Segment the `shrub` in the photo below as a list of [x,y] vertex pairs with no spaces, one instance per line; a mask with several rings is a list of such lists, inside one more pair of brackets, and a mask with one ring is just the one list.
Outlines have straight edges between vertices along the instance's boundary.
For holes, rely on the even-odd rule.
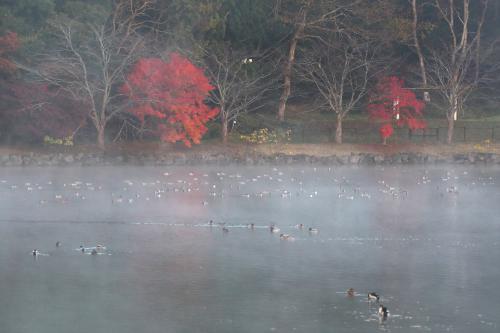
[[291,129],[283,130],[277,129],[279,130],[270,130],[267,128],[263,128],[254,131],[247,135],[240,135],[240,139],[244,142],[248,143],[261,144],[265,144],[272,143],[276,144],[278,143],[289,142],[291,139]]

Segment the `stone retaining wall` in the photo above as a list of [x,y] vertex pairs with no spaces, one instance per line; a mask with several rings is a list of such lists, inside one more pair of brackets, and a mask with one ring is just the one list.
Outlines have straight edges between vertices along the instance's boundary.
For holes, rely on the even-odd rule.
[[205,153],[176,153],[155,154],[151,153],[137,154],[81,153],[76,154],[52,153],[37,153],[0,155],[0,166],[92,166],[115,165],[143,165],[147,166],[164,165],[226,165],[230,164],[253,165],[260,165],[271,164],[275,165],[298,164],[341,165],[398,165],[431,164],[500,164],[500,155],[489,153],[473,152],[464,154],[433,155],[418,153],[398,153],[390,155],[367,153],[352,153],[348,155],[316,156],[301,154],[292,155],[282,154],[269,155],[256,153],[241,154],[237,153],[215,153],[211,152]]

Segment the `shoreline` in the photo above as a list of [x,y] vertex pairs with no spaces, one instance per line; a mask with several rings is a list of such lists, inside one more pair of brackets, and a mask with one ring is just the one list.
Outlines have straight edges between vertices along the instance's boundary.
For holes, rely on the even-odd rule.
[[42,167],[61,166],[120,166],[124,165],[141,166],[202,165],[287,165],[302,164],[339,166],[340,165],[384,165],[457,164],[486,164],[491,165],[500,164],[500,145],[490,145],[486,146],[474,145],[367,145],[301,144],[247,145],[236,144],[223,146],[216,144],[204,144],[189,148],[177,145],[147,144],[109,145],[103,152],[92,145],[71,147],[0,147],[0,167],[38,166]]

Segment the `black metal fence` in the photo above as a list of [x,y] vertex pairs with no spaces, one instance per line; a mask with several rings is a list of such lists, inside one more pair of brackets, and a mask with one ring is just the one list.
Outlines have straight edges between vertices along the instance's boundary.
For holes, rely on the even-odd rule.
[[[447,127],[428,127],[428,128],[416,130],[410,130],[406,128],[396,128],[394,133],[389,140],[389,142],[402,143],[442,143],[446,141],[447,135]],[[308,143],[333,142],[335,138],[335,125],[326,124],[310,123],[292,128],[292,136],[291,141],[299,143]],[[479,143],[487,140],[492,143],[496,142],[500,142],[500,127],[496,126],[484,126],[480,127],[476,126],[456,126],[454,129],[453,142],[458,143]],[[376,143],[381,141],[377,126],[357,126],[359,127],[343,126],[343,142],[348,143]]]

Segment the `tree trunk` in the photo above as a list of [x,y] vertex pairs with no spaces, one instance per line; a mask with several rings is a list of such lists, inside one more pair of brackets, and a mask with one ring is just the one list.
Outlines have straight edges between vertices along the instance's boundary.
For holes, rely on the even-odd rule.
[[447,139],[447,144],[451,144],[453,140],[454,126],[455,121],[452,114],[451,116],[448,116],[448,122]]
[[454,93],[451,97],[452,104],[451,107],[451,113],[447,114],[448,123],[447,140],[447,144],[451,144],[453,140],[454,126],[454,125],[456,118],[455,118],[458,113],[458,107],[459,103],[458,98]]
[[[422,51],[420,45],[417,32],[418,26],[418,21],[417,0],[412,0],[412,4],[413,20],[412,29],[415,49],[416,49],[419,61],[422,79],[422,84],[424,89],[428,88],[427,87],[427,79],[424,59]],[[429,102],[430,100],[428,91],[424,90],[424,101]]]
[[302,20],[298,26],[291,40],[289,50],[288,56],[283,72],[284,83],[283,92],[280,98],[278,109],[278,121],[283,122],[285,118],[285,114],[286,104],[291,92],[291,82],[292,70],[295,60],[295,54],[298,41],[301,37],[305,29],[307,10],[304,10]]
[[335,143],[340,144],[342,143],[342,120],[343,120],[341,115],[337,115],[336,129],[335,134]]
[[100,149],[104,149],[105,147],[105,126],[101,125],[96,128],[97,130],[97,144]]
[[227,144],[228,132],[228,119],[224,115],[221,117],[222,127],[222,134],[221,132],[222,137],[222,141],[225,146]]

